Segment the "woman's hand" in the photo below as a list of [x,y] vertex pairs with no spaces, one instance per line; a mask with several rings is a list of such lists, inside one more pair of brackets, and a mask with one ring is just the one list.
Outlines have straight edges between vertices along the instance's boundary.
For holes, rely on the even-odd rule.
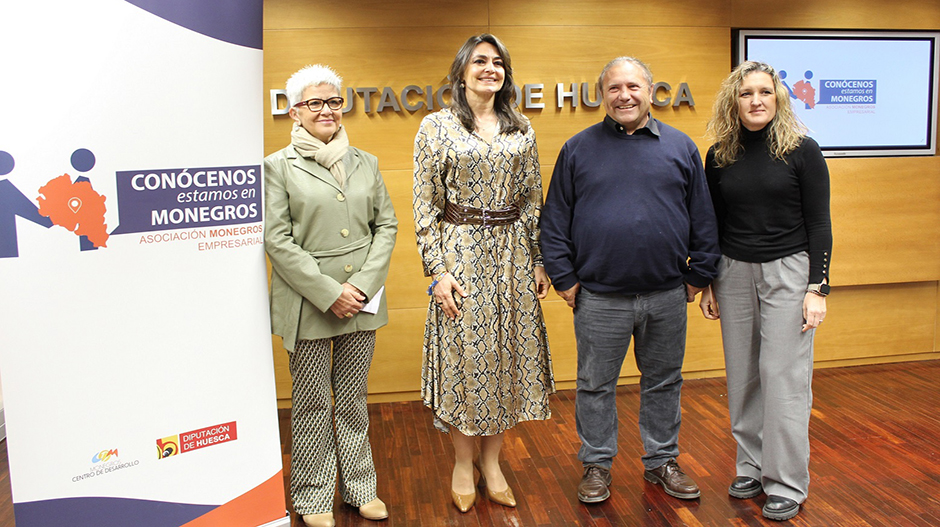
[[803,313],[804,323],[802,327],[802,333],[812,329],[817,328],[823,321],[826,315],[826,298],[822,296],[807,292],[804,297],[803,306]]
[[343,291],[338,298],[329,309],[339,318],[351,318],[360,311],[361,308],[364,307],[365,295],[356,287],[348,283],[342,283]]
[[461,315],[454,295],[455,291],[462,299],[467,296],[464,290],[457,280],[448,272],[438,275],[437,283],[433,288],[432,295],[435,302],[449,319],[454,320]]
[[543,266],[534,266],[534,277],[536,285],[537,298],[541,300],[546,297],[551,286],[550,280]]
[[718,320],[720,317],[718,302],[713,293],[711,285],[703,290],[700,302],[700,307],[705,318],[711,320]]

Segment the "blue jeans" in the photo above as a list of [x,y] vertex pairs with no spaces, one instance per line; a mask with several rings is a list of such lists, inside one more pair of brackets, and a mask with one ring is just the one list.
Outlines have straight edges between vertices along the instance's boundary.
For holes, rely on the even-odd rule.
[[675,289],[638,295],[596,294],[582,288],[576,299],[574,322],[578,352],[576,427],[582,443],[578,456],[584,465],[595,464],[609,469],[617,452],[617,432],[616,385],[631,338],[635,338],[635,359],[641,375],[639,429],[645,452],[642,461],[647,470],[655,469],[678,455],[678,435],[681,421],[680,392],[682,382],[681,369],[684,357],[687,321],[686,289],[684,285]]

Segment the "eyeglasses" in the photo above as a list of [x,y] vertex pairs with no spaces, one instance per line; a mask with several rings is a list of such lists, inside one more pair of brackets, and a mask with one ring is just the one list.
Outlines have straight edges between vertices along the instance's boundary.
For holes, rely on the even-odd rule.
[[325,100],[317,98],[313,98],[296,103],[293,107],[298,108],[305,105],[311,112],[320,112],[325,104],[327,106],[332,110],[338,110],[342,108],[345,102],[343,97],[333,97]]

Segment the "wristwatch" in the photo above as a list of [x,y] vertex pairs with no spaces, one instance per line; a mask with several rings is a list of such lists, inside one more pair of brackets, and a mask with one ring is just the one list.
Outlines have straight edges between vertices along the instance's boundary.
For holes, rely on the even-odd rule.
[[811,284],[807,287],[806,291],[820,296],[825,297],[830,293],[830,286],[824,282],[819,284]]

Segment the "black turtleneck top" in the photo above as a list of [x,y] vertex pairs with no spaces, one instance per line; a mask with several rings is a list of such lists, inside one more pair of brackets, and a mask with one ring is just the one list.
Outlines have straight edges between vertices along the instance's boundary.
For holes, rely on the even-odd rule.
[[769,151],[764,131],[752,132],[742,128],[744,154],[732,165],[720,169],[714,165],[714,145],[708,151],[705,162],[706,175],[718,223],[721,253],[733,259],[753,263],[763,263],[808,250],[810,260],[809,285],[829,281],[832,241],[830,211],[830,186],[828,169],[817,142],[806,136],[800,145],[782,160],[774,159]]

